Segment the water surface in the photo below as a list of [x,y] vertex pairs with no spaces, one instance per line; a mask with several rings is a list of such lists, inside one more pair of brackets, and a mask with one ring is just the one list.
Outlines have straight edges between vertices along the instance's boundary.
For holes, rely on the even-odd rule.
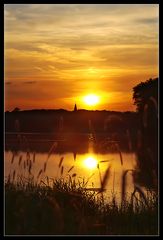
[[[41,182],[41,180],[47,185],[47,175],[50,182],[50,179],[63,178],[68,180],[70,175],[76,182],[81,182],[83,185],[83,182],[88,183],[83,187],[90,188],[100,188],[101,182],[108,167],[110,166],[110,174],[107,182],[106,189],[105,198],[107,199],[112,198],[113,194],[120,200],[121,195],[122,175],[125,170],[130,169],[135,169],[136,163],[136,157],[135,153],[121,152],[121,157],[119,152],[109,153],[98,153],[91,148],[85,153],[63,152],[64,153],[51,152],[48,158],[48,152],[44,152],[24,151],[20,150],[16,152],[11,150],[5,151],[5,174],[6,178],[10,173],[11,179],[15,170],[15,174],[14,181],[21,176],[23,176],[27,178],[33,176],[35,181]],[[132,193],[134,189],[132,174],[130,172],[127,176],[127,187],[126,189],[128,194]],[[30,174],[28,170],[29,166],[29,159],[31,162],[31,167]],[[43,169],[46,168],[45,172],[43,172],[39,175],[41,169]]]

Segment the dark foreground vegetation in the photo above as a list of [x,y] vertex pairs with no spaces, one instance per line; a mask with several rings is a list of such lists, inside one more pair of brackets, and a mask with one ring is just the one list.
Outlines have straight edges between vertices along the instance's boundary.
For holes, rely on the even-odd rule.
[[85,235],[158,235],[158,220],[157,195],[153,193],[146,197],[144,196],[142,191],[138,188],[132,195],[130,200],[125,201],[124,198],[121,204],[117,204],[115,196],[112,197],[112,201],[108,203],[104,203],[102,200],[100,191],[88,191],[88,189],[83,188],[82,184],[77,184],[71,177],[69,182],[67,182],[62,179],[55,180],[50,186],[49,181],[37,185],[31,182],[27,184],[20,182],[16,184],[9,182],[5,184],[5,209],[6,213],[5,222],[5,234],[8,235]]

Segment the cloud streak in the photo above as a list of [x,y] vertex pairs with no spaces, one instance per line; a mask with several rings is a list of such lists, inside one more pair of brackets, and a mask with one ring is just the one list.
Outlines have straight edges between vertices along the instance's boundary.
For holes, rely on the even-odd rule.
[[26,81],[22,83],[26,84],[35,84],[37,82],[35,81]]

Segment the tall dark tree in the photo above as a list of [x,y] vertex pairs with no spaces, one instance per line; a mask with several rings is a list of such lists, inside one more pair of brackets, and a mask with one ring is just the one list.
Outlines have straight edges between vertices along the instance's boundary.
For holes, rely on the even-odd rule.
[[[133,95],[134,103],[137,107],[137,110],[139,114],[141,126],[139,130],[139,146],[137,150],[138,163],[139,167],[141,178],[143,178],[143,175],[145,173],[150,177],[145,179],[149,179],[150,186],[151,185],[157,185],[157,181],[154,180],[157,179],[158,169],[158,78],[154,78],[156,79],[150,79],[144,82],[142,82],[133,88]],[[142,171],[143,174],[141,174]]]
[[150,79],[137,85],[133,88],[133,95],[134,103],[137,107],[137,111],[139,112],[143,112],[145,104],[149,104],[149,102],[157,107],[158,99],[158,78],[154,78],[156,79]]

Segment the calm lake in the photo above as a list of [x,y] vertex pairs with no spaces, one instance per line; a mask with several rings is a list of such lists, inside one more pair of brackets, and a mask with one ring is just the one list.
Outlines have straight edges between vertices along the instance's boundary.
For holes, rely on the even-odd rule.
[[[63,141],[57,139],[52,141],[50,139],[41,137],[33,138],[33,135],[28,136],[24,135],[20,135],[21,139],[16,136],[6,138],[5,163],[5,175],[6,179],[10,175],[11,179],[18,180],[22,175],[26,178],[33,177],[35,181],[45,184],[52,182],[52,179],[63,178],[68,180],[70,176],[77,182],[86,183],[84,186],[87,188],[100,188],[101,181],[108,167],[110,166],[110,173],[106,187],[104,197],[106,201],[112,199],[113,193],[116,197],[117,201],[121,201],[122,177],[125,170],[135,170],[137,164],[136,159],[136,155],[134,152],[114,151],[105,144],[105,152],[103,148],[98,148],[98,144],[90,134],[86,140],[82,139],[82,141],[79,140],[70,144],[68,140],[64,141],[73,146],[72,148],[68,148]],[[129,171],[127,175],[126,191],[129,197],[134,189],[132,171]],[[28,171],[31,164],[30,173]],[[66,150],[64,152],[64,145]]]

